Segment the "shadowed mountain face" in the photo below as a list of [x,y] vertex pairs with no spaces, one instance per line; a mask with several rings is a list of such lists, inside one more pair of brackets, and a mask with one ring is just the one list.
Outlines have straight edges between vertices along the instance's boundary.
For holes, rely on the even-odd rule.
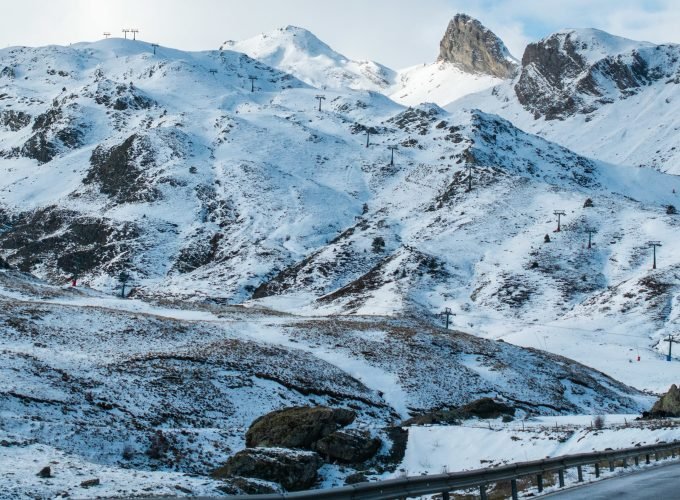
[[605,105],[634,96],[648,86],[660,81],[673,85],[678,85],[680,47],[673,45],[657,45],[629,40],[591,29],[581,29],[556,33],[538,42],[528,45],[522,59],[522,67],[520,77],[515,86],[516,97],[522,105],[537,116],[544,116],[547,120],[564,118],[577,113],[588,114]]
[[517,64],[500,38],[476,20],[464,14],[457,14],[451,21],[440,43],[440,54],[438,60],[454,63],[467,72],[474,73],[488,74],[502,79],[511,78],[517,70]]

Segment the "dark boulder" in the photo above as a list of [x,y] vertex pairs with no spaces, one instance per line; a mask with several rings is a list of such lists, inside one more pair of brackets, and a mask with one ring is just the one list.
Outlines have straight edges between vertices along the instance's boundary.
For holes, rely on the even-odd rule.
[[319,406],[317,407],[294,407],[272,412],[261,417],[253,422],[246,434],[246,446],[251,447],[261,446],[270,447],[295,448],[312,449],[312,445],[322,438],[351,423],[356,417],[355,412],[345,409],[337,409]]
[[643,417],[648,418],[680,417],[680,390],[674,383],[666,394],[665,394],[655,403],[650,411],[643,414]]
[[380,439],[372,436],[368,431],[356,430],[340,430],[326,436],[315,443],[314,448],[320,455],[330,460],[356,464],[361,463],[371,458],[377,453],[380,448],[382,443]]
[[223,479],[223,484],[216,488],[229,495],[249,495],[270,494],[283,493],[284,491],[280,485],[273,482],[260,479],[241,477],[235,477],[231,478]]
[[503,403],[490,398],[481,398],[465,405],[459,408],[459,411],[466,417],[475,417],[485,419],[491,419],[498,418],[504,415],[514,416],[515,412],[515,409]]
[[50,466],[44,466],[37,474],[37,476],[43,478],[50,478],[52,477],[51,470]]
[[315,482],[317,477],[317,471],[323,462],[318,454],[314,452],[276,448],[249,448],[239,452],[227,460],[226,464],[212,473],[213,477],[220,478],[229,478],[236,477],[255,478],[278,483],[287,490],[294,491],[310,488]]

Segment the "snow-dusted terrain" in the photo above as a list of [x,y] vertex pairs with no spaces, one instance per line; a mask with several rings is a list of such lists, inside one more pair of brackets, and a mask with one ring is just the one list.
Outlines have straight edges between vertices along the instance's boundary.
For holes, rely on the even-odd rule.
[[[675,168],[677,47],[633,43],[592,30],[560,32],[530,47],[514,80],[466,71],[446,60],[401,72],[345,58],[304,29],[290,27],[213,51],[187,52],[130,40],[113,39],[63,46],[0,49],[0,318],[0,444],[0,466],[17,462],[17,470],[3,485],[18,496],[89,495],[78,483],[93,474],[103,480],[101,495],[188,493],[218,495],[221,484],[205,476],[244,446],[244,432],[254,419],[279,407],[318,404],[353,408],[358,416],[354,426],[371,430],[389,448],[387,428],[410,416],[488,396],[513,404],[522,416],[639,413],[680,376],[679,364],[665,362],[666,337],[677,329],[680,294],[680,256],[671,251],[678,242],[680,179]],[[475,468],[481,460],[520,460],[509,442],[491,453],[443,463],[454,451],[444,449],[430,468],[413,466],[433,440],[459,440],[461,429],[423,430],[412,431],[402,467],[417,474],[447,467]],[[548,443],[536,453],[550,454],[590,449],[601,444],[582,428],[573,448]],[[339,483],[353,470],[327,464],[322,475],[324,486]],[[61,475],[45,483],[26,474],[52,462]],[[451,307],[454,331],[443,331],[439,312]],[[130,274],[127,299],[118,298],[120,273]],[[658,269],[652,270],[650,240],[659,240]],[[148,451],[160,442],[165,443],[163,456]],[[453,101],[447,110],[425,101]],[[558,233],[554,211],[564,211]],[[545,63],[557,52],[558,68]],[[399,473],[374,470],[374,478]]]
[[[206,475],[244,446],[244,432],[255,418],[281,406],[310,405],[350,406],[359,414],[353,425],[384,437],[386,429],[404,418],[435,407],[468,402],[471,395],[497,397],[511,402],[523,414],[621,413],[647,409],[652,399],[595,371],[562,358],[460,333],[452,334],[417,323],[372,317],[348,319],[304,318],[225,306],[213,306],[190,310],[151,305],[134,299],[110,298],[86,289],[51,286],[17,271],[0,271],[1,330],[0,352],[0,466],[13,472],[3,479],[3,489],[20,497],[27,494],[49,497],[63,491],[74,497],[89,497],[90,491],[80,487],[80,482],[95,476],[101,480],[96,494],[166,494],[181,486],[175,493],[218,494],[221,482],[193,477],[186,474]],[[323,478],[335,485],[352,471],[328,465]],[[29,480],[45,465],[51,465],[55,480]]]
[[435,63],[419,65],[399,71],[396,76],[393,86],[387,89],[388,96],[395,101],[408,106],[414,106],[428,101],[443,106],[468,95],[488,89],[504,81],[491,75],[469,73],[462,70],[454,64],[444,61],[440,61]]

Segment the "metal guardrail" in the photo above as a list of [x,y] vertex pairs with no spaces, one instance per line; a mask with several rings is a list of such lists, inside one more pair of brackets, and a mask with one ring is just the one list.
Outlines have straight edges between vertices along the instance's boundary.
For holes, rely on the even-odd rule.
[[577,468],[579,482],[583,482],[583,466],[594,465],[596,478],[600,476],[600,464],[606,462],[612,472],[619,461],[624,467],[628,466],[628,460],[632,458],[637,466],[642,456],[648,465],[652,455],[657,462],[661,453],[671,453],[674,458],[680,453],[680,441],[618,450],[578,454],[508,465],[486,469],[421,476],[412,476],[376,482],[367,482],[324,490],[311,490],[279,494],[240,495],[227,497],[233,500],[270,500],[293,499],[338,500],[381,500],[400,499],[431,494],[441,494],[444,500],[448,500],[451,491],[479,488],[481,500],[487,500],[486,489],[489,484],[507,481],[511,483],[512,499],[517,500],[518,496],[517,479],[535,475],[539,492],[543,491],[543,473],[558,473],[560,487],[564,487],[564,471],[569,468]]

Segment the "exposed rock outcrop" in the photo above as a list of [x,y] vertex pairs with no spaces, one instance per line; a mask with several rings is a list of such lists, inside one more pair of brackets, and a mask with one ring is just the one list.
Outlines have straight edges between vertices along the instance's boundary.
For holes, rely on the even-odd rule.
[[251,447],[259,447],[257,446],[311,449],[314,443],[342,427],[350,424],[357,415],[351,410],[320,407],[298,407],[288,408],[272,412],[255,420],[246,434],[246,446]]
[[147,201],[154,201],[160,197],[160,192],[155,188],[150,186],[145,175],[145,168],[154,163],[154,153],[147,137],[133,134],[120,144],[109,148],[100,145],[93,151],[90,159],[91,167],[83,181],[86,184],[95,183],[99,185],[100,192],[113,198],[119,203]]
[[443,38],[440,43],[440,54],[438,60],[454,63],[467,72],[487,74],[504,79],[511,78],[515,73],[518,66],[500,38],[476,20],[465,14],[457,14],[450,22]]
[[271,481],[281,484],[286,490],[293,491],[309,488],[313,485],[317,477],[317,471],[322,464],[320,456],[314,452],[273,448],[249,448],[239,452],[233,456],[221,467],[213,472],[213,476],[219,478],[227,478],[237,476],[262,479],[267,481]]
[[520,77],[515,86],[515,92],[520,103],[537,117],[544,116],[546,120],[559,119],[578,113],[590,113],[602,105],[630,97],[652,82],[668,77],[677,65],[678,57],[677,47],[670,45],[656,45],[628,40],[593,29],[560,31],[542,40],[528,45],[523,55]]
[[649,418],[680,417],[680,390],[674,383],[666,393],[657,401],[649,412],[645,412],[644,417]]
[[30,115],[22,111],[9,110],[0,111],[0,127],[4,127],[13,132],[17,131],[25,127],[30,123],[31,119]]
[[338,461],[348,463],[361,463],[373,457],[381,447],[381,439],[371,436],[370,432],[359,430],[341,430],[328,435],[315,443],[314,448],[321,455],[332,461]]

